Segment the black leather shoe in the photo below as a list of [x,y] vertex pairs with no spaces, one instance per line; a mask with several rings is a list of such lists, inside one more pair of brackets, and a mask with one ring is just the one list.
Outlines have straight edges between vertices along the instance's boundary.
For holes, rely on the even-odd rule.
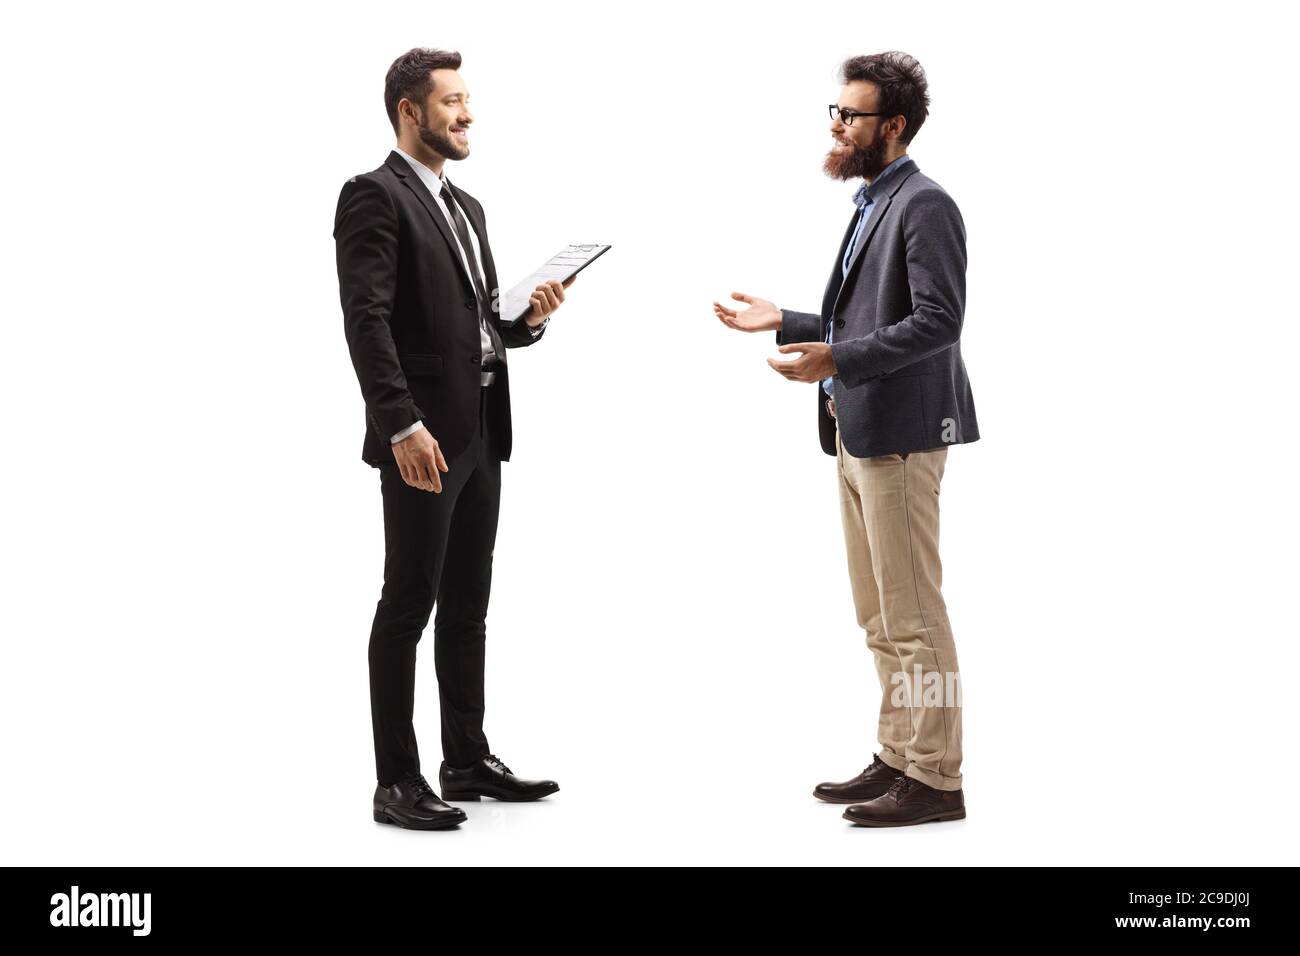
[[452,801],[478,801],[484,796],[503,801],[519,802],[536,800],[558,791],[558,784],[550,780],[524,780],[515,776],[511,770],[494,755],[489,754],[467,768],[452,768],[444,760],[440,769],[440,782],[443,800]]
[[373,801],[373,817],[376,822],[392,824],[405,828],[421,830],[438,830],[456,827],[467,819],[465,812],[459,808],[449,806],[438,797],[422,775],[415,774],[408,776],[388,787],[377,785]]
[[884,795],[903,773],[885,764],[876,754],[871,765],[864,769],[862,773],[850,780],[838,783],[827,782],[816,785],[813,796],[830,803],[851,804],[865,802]]

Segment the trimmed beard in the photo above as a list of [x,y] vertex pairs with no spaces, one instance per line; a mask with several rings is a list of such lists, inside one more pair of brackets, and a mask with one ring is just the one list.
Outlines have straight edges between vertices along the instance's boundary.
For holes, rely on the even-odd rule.
[[468,146],[463,146],[458,143],[448,134],[434,130],[427,126],[424,112],[421,111],[418,133],[419,137],[424,144],[445,158],[453,160],[464,160],[469,154]]
[[840,180],[848,180],[857,178],[874,179],[888,165],[884,159],[886,147],[883,129],[881,128],[868,146],[860,146],[852,141],[848,141],[849,150],[844,153],[838,153],[833,149],[827,154],[823,167],[824,171],[829,177]]

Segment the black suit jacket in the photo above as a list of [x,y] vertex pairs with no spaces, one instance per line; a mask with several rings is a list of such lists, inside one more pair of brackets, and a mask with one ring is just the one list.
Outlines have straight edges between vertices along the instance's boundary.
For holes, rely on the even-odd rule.
[[[399,152],[391,151],[383,166],[346,181],[339,196],[333,233],[346,338],[365,404],[367,426],[361,457],[374,466],[394,462],[390,437],[422,419],[448,460],[465,448],[477,429],[480,404],[482,350],[474,286],[462,263],[455,235],[428,189]],[[490,392],[489,416],[495,456],[507,461],[511,447],[509,376],[505,353]],[[450,188],[478,239],[488,292],[495,306],[499,288],[481,204],[454,185]],[[524,347],[540,339],[521,321],[512,326],[502,325],[492,312],[505,347]]]

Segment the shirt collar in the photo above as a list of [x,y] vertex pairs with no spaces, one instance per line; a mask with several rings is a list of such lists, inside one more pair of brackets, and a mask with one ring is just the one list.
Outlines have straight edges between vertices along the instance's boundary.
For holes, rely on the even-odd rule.
[[441,200],[442,187],[449,182],[443,174],[435,172],[430,168],[400,148],[396,146],[394,148],[408,163],[417,175],[433,195]]
[[904,154],[884,168],[881,172],[870,184],[864,180],[854,195],[853,199],[856,205],[860,207],[868,203],[874,203],[882,188],[880,184],[905,163],[910,160],[910,156]]

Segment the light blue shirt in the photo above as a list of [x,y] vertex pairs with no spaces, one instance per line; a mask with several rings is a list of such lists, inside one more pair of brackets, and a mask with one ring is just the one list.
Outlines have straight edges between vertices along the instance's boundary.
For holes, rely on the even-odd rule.
[[[874,198],[869,191],[871,187],[881,182],[911,157],[905,154],[889,164],[870,184],[864,182],[855,194],[854,199],[859,205],[859,213],[854,230],[846,247],[842,263],[842,278],[846,277],[854,250],[860,238],[862,231],[874,205]],[[828,396],[833,397],[833,379],[829,377],[821,381],[822,388]],[[828,319],[825,340],[829,345],[832,340],[833,321]]]

